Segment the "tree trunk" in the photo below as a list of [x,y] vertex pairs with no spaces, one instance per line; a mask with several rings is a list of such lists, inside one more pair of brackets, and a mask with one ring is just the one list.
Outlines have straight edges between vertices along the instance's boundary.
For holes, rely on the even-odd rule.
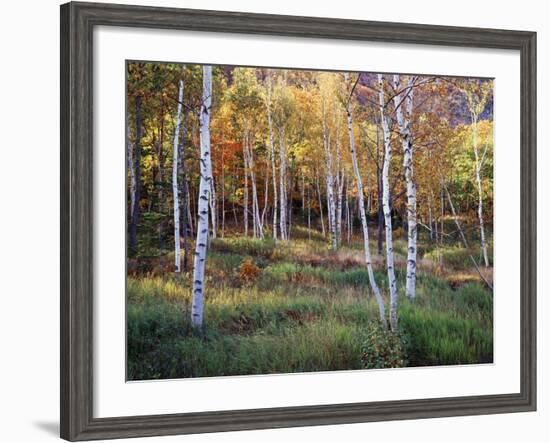
[[248,186],[248,162],[247,147],[248,139],[247,141],[248,136],[245,131],[243,138],[243,157],[244,167],[243,171],[244,177],[243,207],[243,213],[245,232],[245,236],[248,237],[248,230],[249,226],[248,217],[248,199],[249,195]]
[[330,135],[325,121],[323,119],[323,144],[325,155],[326,171],[327,200],[329,223],[329,227],[331,234],[331,242],[333,251],[337,249],[337,237],[336,214],[334,191],[334,178],[332,169],[333,167],[333,162],[330,141]]
[[284,147],[283,129],[280,126],[278,129],[279,143],[280,165],[280,169],[279,173],[280,183],[280,235],[282,240],[287,240],[286,231],[286,226],[287,222],[286,217],[287,206],[286,195],[286,159]]
[[263,229],[260,214],[257,188],[255,171],[254,166],[254,156],[252,148],[250,145],[250,138],[247,138],[248,144],[247,148],[248,160],[251,182],[252,189],[253,209],[254,231],[254,235],[256,239],[256,237],[263,238]]
[[224,239],[225,229],[225,156],[225,149],[224,151],[225,140],[223,130],[222,133],[221,157],[221,218],[221,238]]
[[[291,173],[288,177],[287,183],[288,187],[287,189],[290,189],[290,193],[288,193],[285,188],[285,193],[288,197],[288,205],[287,203],[288,210],[287,221],[288,219],[286,235],[286,240],[290,240],[291,236],[292,218],[292,196],[294,187],[293,186],[293,177]],[[292,173],[292,168],[291,171]]]
[[316,169],[316,187],[318,196],[319,204],[320,220],[321,218],[322,233],[323,237],[326,237],[326,233],[324,220],[322,204],[322,200],[319,181],[318,171]]
[[481,170],[482,164],[479,157],[479,152],[477,142],[477,124],[478,120],[477,116],[473,116],[473,144],[475,159],[475,167],[476,181],[478,193],[478,215],[480,231],[481,251],[484,261],[485,267],[489,267],[488,250],[485,235],[483,213],[483,200],[481,176]]
[[337,243],[341,242],[342,222],[342,213],[343,191],[344,182],[343,177],[343,171],[341,165],[341,156],[339,138],[339,131],[337,126],[336,137],[337,165],[337,173],[336,178],[337,190],[336,213],[336,229]]
[[178,176],[178,163],[179,165],[178,152],[179,147],[178,140],[181,123],[182,106],[184,89],[184,82],[185,64],[182,69],[182,76],[179,82],[179,89],[176,122],[174,133],[173,150],[172,173],[173,208],[174,218],[175,271],[177,273],[181,272],[180,233],[180,206],[179,199]]
[[273,192],[273,237],[276,242],[277,240],[277,224],[278,200],[277,187],[276,164],[276,157],[274,139],[273,123],[272,119],[271,106],[271,91],[272,93],[271,76],[268,79],[267,107],[267,111],[269,134],[270,150],[271,164],[272,170]]
[[269,229],[268,222],[266,217],[267,211],[268,213],[269,201],[269,159],[266,158],[266,164],[264,182],[264,205],[261,216],[261,225],[263,229],[267,230]]
[[[403,163],[407,192],[407,221],[408,245],[406,279],[406,295],[410,300],[414,301],[416,294],[417,237],[416,185],[414,182],[413,161],[413,141],[411,127],[411,117],[413,105],[413,82],[411,77],[408,83],[408,89],[399,94],[394,97],[394,102],[396,109],[396,116],[400,135],[402,140],[403,154]],[[399,75],[393,75],[394,89],[397,90],[401,87]],[[402,111],[405,106],[405,112]]]
[[397,311],[397,293],[394,266],[393,241],[392,224],[390,202],[389,173],[389,169],[391,158],[391,145],[389,128],[385,113],[384,83],[382,74],[378,74],[380,120],[382,124],[385,152],[382,171],[383,191],[383,205],[385,225],[386,243],[386,262],[389,288],[390,292],[390,320],[391,330],[396,332],[398,328]]
[[129,214],[131,223],[133,218],[134,212],[135,202],[136,194],[135,196],[136,183],[136,179],[134,170],[133,149],[133,145],[131,140],[130,117],[128,114],[127,119],[127,157],[128,168],[130,179],[130,209]]
[[209,227],[209,195],[211,190],[212,170],[210,151],[210,115],[212,98],[211,94],[212,88],[212,67],[206,64],[203,68],[203,85],[202,102],[200,114],[200,170],[201,174],[198,201],[198,221],[196,247],[194,263],[193,289],[192,298],[191,320],[193,327],[198,328],[202,327],[203,323],[204,301],[204,280],[208,233]]
[[377,189],[377,205],[378,227],[378,235],[377,239],[378,251],[378,255],[381,257],[383,253],[383,242],[384,220],[382,197],[383,192],[382,179],[382,171],[380,167],[380,151],[379,128],[377,124],[376,131],[377,159],[376,169]]
[[184,251],[183,262],[183,268],[184,272],[188,272],[188,251],[189,249],[188,238],[190,234],[190,222],[189,205],[187,176],[185,164],[185,145],[187,134],[187,112],[184,112],[182,134],[179,143],[178,165],[179,171],[179,177],[178,181],[179,185],[180,205],[180,216],[181,220],[180,225],[183,230],[183,247]]
[[348,192],[346,188],[346,196],[345,200],[346,208],[346,217],[347,237],[347,243],[349,246],[351,239],[351,217],[349,199]]
[[141,149],[142,127],[142,120],[141,109],[142,99],[139,95],[135,97],[135,119],[136,131],[134,168],[136,181],[135,187],[134,206],[133,215],[131,219],[130,232],[130,251],[131,255],[135,255],[138,253],[137,232],[137,228],[140,221],[140,210],[141,188]]
[[311,191],[311,187],[310,183],[308,183],[307,192],[307,211],[308,231],[308,239],[311,240],[311,194],[310,196]]
[[347,104],[347,112],[349,139],[352,162],[356,183],[359,205],[359,211],[363,230],[364,250],[365,260],[367,268],[370,285],[378,304],[380,320],[385,329],[387,327],[387,323],[385,315],[385,309],[384,302],[374,276],[370,251],[368,227],[364,203],[364,193],[362,181],[357,160],[357,155],[355,149],[353,129],[353,118],[351,108],[350,98]]

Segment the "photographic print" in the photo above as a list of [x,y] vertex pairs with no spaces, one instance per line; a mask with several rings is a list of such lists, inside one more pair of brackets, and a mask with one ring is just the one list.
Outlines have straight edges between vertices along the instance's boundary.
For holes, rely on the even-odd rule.
[[127,242],[127,380],[143,380],[493,363],[493,79],[405,73],[346,72],[134,61],[126,61]]

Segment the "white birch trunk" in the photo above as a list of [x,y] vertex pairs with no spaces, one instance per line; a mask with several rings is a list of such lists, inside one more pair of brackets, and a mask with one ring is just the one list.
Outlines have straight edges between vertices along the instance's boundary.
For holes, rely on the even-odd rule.
[[311,189],[311,185],[312,184],[308,183],[307,194],[307,209],[308,229],[308,239],[311,240],[311,195],[310,197]]
[[321,191],[320,189],[319,178],[317,170],[316,171],[316,188],[318,196],[319,208],[321,222],[322,232],[323,237],[327,236],[326,235],[323,212],[322,203]]
[[273,192],[273,237],[276,242],[277,240],[277,226],[278,198],[277,187],[276,164],[273,124],[271,109],[271,97],[272,91],[271,76],[268,80],[267,105],[267,111],[269,134],[270,150],[271,164],[272,170]]
[[280,185],[280,232],[281,240],[286,240],[287,238],[286,231],[287,233],[287,225],[286,213],[287,209],[286,192],[286,159],[284,147],[284,143],[283,132],[282,128],[279,128],[279,143],[280,165],[279,177]]
[[131,138],[130,119],[128,114],[127,121],[127,144],[128,168],[130,176],[130,218],[132,219],[134,216],[135,205],[136,199],[136,180],[134,168],[133,148]]
[[250,145],[250,140],[247,136],[247,154],[252,190],[253,209],[254,233],[254,237],[257,238],[258,237],[263,238],[263,231],[260,214],[256,182],[256,179],[254,167],[254,158],[252,149]]
[[323,145],[325,154],[326,170],[327,201],[329,216],[328,214],[329,222],[329,227],[331,234],[331,242],[333,251],[337,249],[336,212],[334,190],[333,160],[330,142],[330,136],[325,120],[325,116],[323,116]]
[[[413,141],[411,127],[411,118],[413,103],[413,81],[411,77],[405,90],[394,97],[394,101],[399,131],[402,140],[403,154],[403,163],[407,192],[407,212],[408,244],[406,278],[406,295],[409,299],[414,301],[416,294],[415,288],[416,284],[417,246],[417,222],[416,199],[416,186],[414,182],[413,161]],[[394,89],[398,91],[401,86],[399,74],[393,76]]]
[[222,170],[221,177],[221,238],[224,239],[225,227],[225,182],[224,147],[225,139],[222,131],[222,140],[221,163],[221,172]]
[[343,176],[343,172],[341,164],[341,156],[339,136],[339,123],[338,121],[336,132],[336,146],[337,160],[336,171],[337,169],[336,182],[337,197],[336,204],[336,229],[337,243],[341,242],[342,224],[342,207],[343,189],[344,183]]
[[478,120],[477,116],[474,116],[473,121],[473,144],[475,159],[475,171],[478,194],[478,216],[480,229],[481,251],[484,261],[485,267],[489,267],[488,252],[485,235],[483,213],[483,199],[481,177],[481,171],[482,163],[480,160],[479,152],[477,142],[477,124]]
[[174,222],[174,234],[175,256],[175,272],[181,272],[180,233],[180,207],[179,198],[178,175],[178,151],[179,137],[181,122],[182,107],[184,87],[184,82],[183,77],[185,66],[182,73],[182,77],[179,82],[179,89],[176,122],[174,133],[173,150],[172,175],[173,204]]
[[193,327],[197,328],[202,327],[203,322],[204,302],[204,280],[208,233],[209,227],[209,196],[211,189],[212,169],[210,151],[210,115],[212,99],[211,93],[212,89],[212,67],[206,64],[203,68],[203,86],[202,103],[200,113],[200,181],[198,201],[198,215],[196,248],[194,260],[193,290],[192,297],[191,320]]
[[269,178],[270,180],[269,173],[269,160],[270,159],[266,158],[266,165],[265,172],[266,170],[264,181],[264,206],[262,211],[261,220],[262,227],[267,230],[269,227],[269,223],[266,217],[269,205]]
[[392,331],[397,331],[397,294],[394,267],[393,240],[391,213],[390,203],[389,170],[391,159],[391,144],[389,128],[385,112],[384,84],[383,75],[378,73],[379,103],[380,118],[382,125],[385,150],[382,173],[383,191],[383,209],[385,225],[386,247],[386,262],[389,288],[390,292],[390,323]]
[[352,162],[357,189],[360,216],[363,230],[364,249],[365,261],[367,268],[370,286],[375,296],[378,306],[380,320],[385,329],[387,327],[387,323],[385,315],[385,305],[378,286],[375,280],[370,252],[368,226],[364,202],[364,193],[362,179],[360,173],[355,149],[353,129],[353,119],[350,102],[348,100],[346,112],[347,112],[349,139]]
[[302,214],[304,218],[305,216],[305,178],[304,169],[302,166],[301,171],[301,186],[302,206]]
[[248,230],[249,226],[248,217],[248,202],[249,198],[248,183],[248,159],[247,150],[248,136],[246,130],[243,139],[243,155],[244,167],[243,171],[244,177],[243,207],[243,213],[245,232],[245,236],[248,237]]

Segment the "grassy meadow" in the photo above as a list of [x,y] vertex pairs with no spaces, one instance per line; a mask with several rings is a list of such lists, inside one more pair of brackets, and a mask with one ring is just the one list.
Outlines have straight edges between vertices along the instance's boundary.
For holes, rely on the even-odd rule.
[[[404,294],[404,265],[407,245],[405,236],[395,239],[394,247],[399,295],[399,340],[397,352],[378,329],[376,301],[369,287],[360,238],[333,251],[319,232],[297,226],[292,229],[292,241],[275,243],[272,239],[253,239],[240,236],[211,239],[207,257],[205,291],[205,325],[201,331],[194,330],[190,323],[192,274],[167,272],[173,260],[173,251],[151,260],[141,260],[141,267],[129,273],[127,310],[128,380],[136,380],[342,370],[400,366],[454,365],[492,362],[493,342],[493,299],[469,262],[469,252],[479,252],[478,246],[472,243],[472,251],[450,246],[439,248],[427,239],[419,241],[419,252],[416,302],[410,302]],[[383,259],[376,254],[376,243],[371,240],[376,279],[388,305],[387,277]],[[399,358],[395,365],[389,360]]]

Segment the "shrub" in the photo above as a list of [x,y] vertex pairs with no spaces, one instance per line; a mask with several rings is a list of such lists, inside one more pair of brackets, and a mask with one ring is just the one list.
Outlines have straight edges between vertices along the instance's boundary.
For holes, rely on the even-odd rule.
[[371,323],[368,327],[366,337],[363,343],[361,360],[365,368],[370,369],[393,368],[402,367],[406,366],[407,362],[406,355],[407,341],[404,335],[400,332],[396,333],[383,328],[377,323]]
[[247,282],[251,282],[256,280],[261,271],[259,267],[255,264],[253,260],[249,259],[245,259],[241,264],[239,268],[239,276],[242,280]]

